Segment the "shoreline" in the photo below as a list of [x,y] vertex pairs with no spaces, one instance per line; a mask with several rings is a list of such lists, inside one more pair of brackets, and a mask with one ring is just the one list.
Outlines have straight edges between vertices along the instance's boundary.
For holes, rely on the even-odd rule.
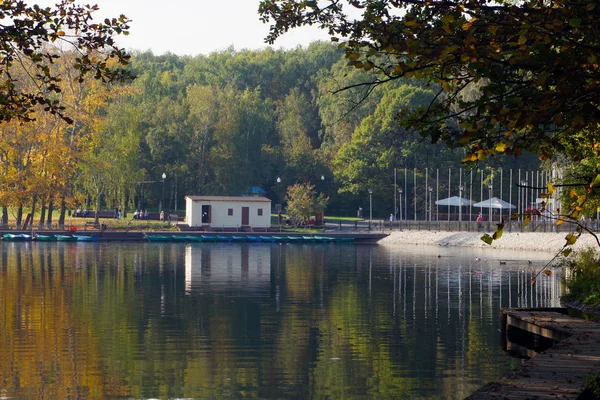
[[[378,244],[387,246],[400,245],[436,246],[441,247],[461,247],[514,250],[533,251],[556,253],[562,249],[566,242],[565,237],[569,234],[564,232],[558,233],[504,232],[501,238],[490,245],[484,243],[481,239],[485,232],[469,232],[421,231],[393,231],[386,237],[378,241]],[[591,247],[600,249],[594,237],[589,234],[583,234],[572,247],[575,251]]]

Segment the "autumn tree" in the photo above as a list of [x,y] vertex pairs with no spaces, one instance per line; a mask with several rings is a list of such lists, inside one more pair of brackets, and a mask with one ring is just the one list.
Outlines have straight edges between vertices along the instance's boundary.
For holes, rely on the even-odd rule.
[[314,185],[306,183],[305,183],[291,185],[287,190],[286,200],[287,204],[286,210],[287,216],[297,223],[305,223],[311,216],[323,212],[327,205],[328,199],[323,193],[316,194]]
[[[0,33],[2,52],[0,59],[0,120],[8,121],[12,119],[29,120],[36,105],[42,105],[46,111],[59,115],[70,122],[61,102],[55,96],[61,92],[64,84],[63,77],[49,67],[62,56],[54,50],[58,44],[65,50],[69,48],[78,53],[71,63],[71,68],[77,71],[77,80],[89,74],[102,81],[112,81],[126,79],[129,75],[123,67],[130,56],[116,45],[113,36],[128,33],[128,19],[123,15],[117,18],[108,18],[98,24],[93,22],[92,13],[98,10],[97,6],[79,5],[73,0],[61,0],[53,7],[28,6],[24,1],[8,0],[0,4]],[[13,74],[14,68],[24,68],[32,84],[25,88]],[[117,63],[108,63],[108,59],[116,59]]]
[[[600,15],[600,5],[591,0],[560,0],[550,3],[539,0],[491,3],[479,0],[439,1],[374,0],[351,1],[332,0],[326,1],[262,0],[259,9],[262,20],[272,24],[266,41],[272,43],[289,29],[304,25],[316,25],[328,31],[332,38],[344,48],[349,65],[372,73],[372,78],[362,84],[374,86],[401,78],[416,77],[430,83],[437,93],[431,103],[416,110],[399,110],[404,126],[411,126],[433,142],[445,142],[451,147],[465,147],[469,150],[465,162],[474,162],[496,154],[520,155],[526,149],[546,159],[560,151],[573,160],[581,159],[583,153],[598,146],[597,132],[600,121],[598,94],[600,87],[600,71],[598,57],[600,37],[596,28]],[[478,96],[466,97],[464,92],[476,84]],[[576,146],[565,146],[575,140]]]

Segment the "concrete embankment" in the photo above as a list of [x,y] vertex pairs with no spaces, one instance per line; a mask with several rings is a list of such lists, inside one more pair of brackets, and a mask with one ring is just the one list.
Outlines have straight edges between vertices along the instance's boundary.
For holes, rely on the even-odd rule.
[[[566,242],[565,238],[568,234],[564,232],[558,233],[516,233],[518,232],[509,233],[505,232],[499,240],[495,240],[491,246],[485,243],[481,239],[484,233],[478,232],[455,232],[433,231],[392,231],[389,236],[380,240],[378,243],[382,245],[430,245],[448,247],[462,247],[487,248],[551,252],[555,253],[561,250]],[[582,249],[588,247],[594,247],[600,249],[595,237],[590,234],[585,234],[581,236],[573,247],[576,249]]]

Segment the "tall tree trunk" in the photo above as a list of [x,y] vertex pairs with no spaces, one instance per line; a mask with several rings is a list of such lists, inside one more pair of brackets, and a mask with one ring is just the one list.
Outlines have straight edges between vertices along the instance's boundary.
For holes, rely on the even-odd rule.
[[24,224],[23,229],[28,229],[29,226],[33,226],[33,221],[35,213],[36,206],[37,200],[37,196],[34,196],[32,200],[31,211],[31,212],[26,219]]
[[18,208],[16,222],[16,227],[19,228],[21,227],[22,221],[23,211],[23,207],[21,203]]
[[61,200],[61,205],[59,218],[58,223],[58,225],[60,229],[64,229],[65,224],[66,204],[66,203],[64,195],[63,198]]
[[7,227],[8,229],[8,211],[7,207],[3,205],[2,208],[2,227],[6,229]]
[[46,207],[45,200],[46,202],[45,198],[42,202],[41,206],[41,210],[40,217],[38,225],[38,229],[40,229],[40,230],[44,228],[45,215],[46,211]]
[[48,206],[48,210],[47,225],[46,225],[48,229],[51,229],[52,227],[53,206],[53,201],[50,201],[49,205]]

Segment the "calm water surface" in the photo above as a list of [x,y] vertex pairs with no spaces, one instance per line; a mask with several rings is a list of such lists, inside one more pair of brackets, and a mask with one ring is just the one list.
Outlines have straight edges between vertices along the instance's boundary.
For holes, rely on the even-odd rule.
[[520,362],[503,354],[499,344],[499,308],[510,306],[556,306],[561,289],[558,274],[540,277],[533,289],[528,284],[533,269],[542,266],[549,255],[416,247],[387,247],[372,245],[316,245],[105,243],[0,243],[0,397],[25,398],[334,398],[452,399],[465,397],[484,383],[498,377]]

